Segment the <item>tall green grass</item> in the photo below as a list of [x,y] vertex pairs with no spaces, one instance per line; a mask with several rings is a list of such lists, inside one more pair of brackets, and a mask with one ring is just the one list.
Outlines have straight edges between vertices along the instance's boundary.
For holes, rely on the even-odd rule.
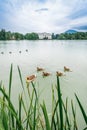
[[[11,90],[12,90],[13,72],[13,65],[11,65],[9,77],[9,88],[7,93],[2,82],[0,84],[0,94],[1,92],[0,101],[0,130],[79,130],[80,128],[78,127],[77,120],[77,116],[76,109],[72,100],[71,101],[71,106],[72,107],[68,107],[68,98],[66,98],[66,102],[63,101],[59,77],[57,77],[57,84],[52,86],[52,111],[50,115],[50,116],[46,105],[44,100],[41,104],[39,101],[39,96],[37,92],[35,84],[32,81],[31,83],[32,89],[31,93],[29,88],[30,86],[30,84],[26,84],[26,86],[24,86],[22,75],[19,66],[17,67],[20,81],[23,89],[23,92],[19,94],[18,101],[18,108],[15,106],[14,105],[11,98],[12,94]],[[87,128],[87,116],[85,111],[77,95],[75,94],[76,99],[79,107],[81,111],[83,120],[84,120],[86,125],[84,126],[83,130],[86,130]],[[69,110],[71,108],[72,115],[71,119],[69,115],[70,110]]]

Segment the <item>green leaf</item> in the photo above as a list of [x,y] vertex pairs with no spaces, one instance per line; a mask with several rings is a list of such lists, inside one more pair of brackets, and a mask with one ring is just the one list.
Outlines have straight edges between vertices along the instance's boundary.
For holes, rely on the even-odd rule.
[[75,96],[79,105],[81,111],[84,118],[86,125],[87,123],[87,116],[84,109],[83,108],[83,107],[76,94],[75,95]]
[[[10,112],[15,118],[18,124],[18,127],[20,127],[21,125],[21,129],[23,130],[23,129],[22,125],[20,124],[20,120],[19,120],[15,109],[12,103],[9,98],[9,97],[1,87],[0,86],[0,91],[1,91],[3,95],[6,99],[9,104],[10,105],[6,105],[6,106]],[[9,119],[9,121],[10,121],[10,120]]]
[[41,105],[42,110],[44,115],[46,126],[46,130],[51,130],[51,129],[48,116],[45,103],[43,101],[43,105]]
[[[19,120],[21,124],[21,104],[22,96],[19,95]],[[20,129],[21,130],[21,126]]]
[[8,118],[6,113],[5,110],[0,111],[2,112],[1,115],[1,117],[4,129],[7,130],[8,130]]
[[68,99],[66,97],[66,107],[63,102],[64,101],[62,101],[65,113],[67,126],[68,126],[68,130],[70,130],[70,126],[71,128],[69,121],[67,109]]
[[76,113],[74,109],[73,102],[71,99],[71,104],[72,110],[74,121],[74,129],[78,130],[76,119]]
[[60,129],[63,130],[63,114],[62,101],[61,92],[60,88],[59,77],[57,75],[57,86],[58,96],[59,104],[59,108],[60,120]]
[[33,130],[35,130],[36,122],[36,107],[37,99],[35,99],[34,111],[34,115],[33,124]]
[[21,83],[23,89],[24,91],[24,86],[21,73],[19,66],[17,66],[18,70]]
[[9,83],[9,98],[10,100],[11,93],[11,89],[12,81],[12,77],[13,65],[11,64],[10,72]]

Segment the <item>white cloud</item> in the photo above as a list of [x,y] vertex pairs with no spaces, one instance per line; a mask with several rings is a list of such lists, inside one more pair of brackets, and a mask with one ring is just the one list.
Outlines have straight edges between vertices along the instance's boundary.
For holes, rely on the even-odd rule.
[[5,14],[5,16],[7,19],[7,24],[9,25],[9,29],[12,30],[26,33],[27,32],[55,32],[57,33],[62,32],[65,30],[69,29],[78,24],[78,25],[86,23],[87,19],[86,20],[86,16],[82,18],[79,17],[78,19],[72,19],[70,18],[74,12],[78,11],[84,7],[86,3],[86,1],[80,0],[75,0],[71,1],[67,0],[48,0],[44,2],[39,2],[39,0],[34,0],[36,1],[30,0],[8,0],[8,1],[5,5],[6,8],[7,6],[8,13]]

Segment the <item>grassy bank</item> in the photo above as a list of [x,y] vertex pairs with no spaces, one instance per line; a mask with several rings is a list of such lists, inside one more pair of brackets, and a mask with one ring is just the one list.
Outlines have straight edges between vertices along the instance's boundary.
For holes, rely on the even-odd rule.
[[[27,83],[25,87],[22,78],[21,72],[19,67],[17,67],[18,69],[19,77],[23,91],[24,92],[19,94],[18,103],[19,101],[18,109],[15,107],[11,99],[12,80],[14,79],[12,78],[13,72],[13,65],[11,65],[9,79],[9,89],[7,93],[2,83],[1,81],[0,84],[0,106],[0,130],[80,130],[80,128],[78,128],[76,110],[73,102],[71,99],[71,104],[70,108],[72,113],[72,122],[69,114],[68,104],[68,100],[67,97],[65,102],[64,103],[62,96],[61,88],[60,86],[59,77],[57,77],[57,81],[56,86],[53,86],[52,89],[52,111],[49,117],[49,114],[46,106],[45,101],[39,103],[39,97],[34,83],[32,82],[31,81],[32,87],[32,93],[29,88],[30,87],[28,83]],[[84,126],[83,130],[86,130],[87,129],[86,124],[87,126],[87,116],[85,111],[77,95],[75,94],[76,99],[79,107],[81,111],[82,118],[85,122],[85,126]],[[29,96],[26,96],[27,95]],[[55,96],[56,95],[58,96]]]

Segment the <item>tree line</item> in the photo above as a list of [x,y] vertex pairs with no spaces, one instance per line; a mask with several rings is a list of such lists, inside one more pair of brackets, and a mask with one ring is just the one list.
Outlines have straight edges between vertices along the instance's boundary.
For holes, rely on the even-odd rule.
[[[38,33],[33,32],[31,33],[26,33],[25,35],[18,32],[5,31],[5,29],[1,29],[0,34],[0,40],[25,40],[23,39],[28,40],[38,40],[39,38],[39,37]],[[66,33],[56,34],[52,33],[52,39],[61,40],[78,40],[76,39],[80,40],[79,39],[83,40],[87,40],[87,32],[77,32],[75,33]]]
[[5,29],[2,29],[0,32],[0,40],[25,40],[23,39],[30,40],[35,40],[39,39],[39,38],[38,34],[33,32],[34,33],[26,33],[25,35],[17,32],[13,32],[13,33],[10,31],[5,31]]
[[52,34],[52,39],[65,40],[87,40],[87,32],[77,32],[73,33],[67,33],[55,34],[56,35]]

